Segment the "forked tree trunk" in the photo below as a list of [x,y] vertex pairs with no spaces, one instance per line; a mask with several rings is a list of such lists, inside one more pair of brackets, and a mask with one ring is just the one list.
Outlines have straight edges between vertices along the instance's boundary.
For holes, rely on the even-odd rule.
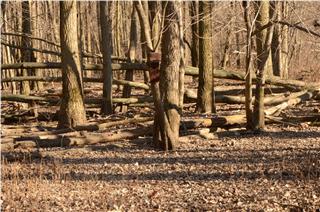
[[58,128],[67,128],[74,127],[80,124],[84,124],[86,121],[86,117],[84,104],[83,99],[83,93],[81,69],[81,63],[80,59],[77,32],[77,13],[76,0],[70,1],[64,1],[60,2],[60,32],[61,46],[62,58],[61,56],[62,63],[63,95],[61,104],[59,117]]
[[[264,129],[265,124],[264,105],[264,96],[265,76],[268,72],[269,67],[268,62],[270,55],[270,49],[272,38],[274,25],[269,28],[263,30],[256,34],[257,50],[257,72],[256,76],[257,76],[255,100],[254,107],[254,129],[259,130]],[[256,28],[258,29],[269,22],[269,14],[270,2],[267,0],[256,2],[256,14],[257,12]]]
[[111,4],[112,2],[101,1],[100,4],[100,13],[101,35],[101,43],[103,58],[103,102],[101,110],[101,113],[106,114],[111,114],[113,113],[112,102],[112,65],[111,67],[112,62],[111,58],[112,50],[112,38],[111,31],[112,33],[111,12]]
[[199,78],[198,93],[197,110],[202,113],[209,113],[214,112],[213,93],[213,65],[212,50],[211,33],[211,29],[210,10],[210,6],[211,2],[199,1],[199,14],[200,16],[199,31]]

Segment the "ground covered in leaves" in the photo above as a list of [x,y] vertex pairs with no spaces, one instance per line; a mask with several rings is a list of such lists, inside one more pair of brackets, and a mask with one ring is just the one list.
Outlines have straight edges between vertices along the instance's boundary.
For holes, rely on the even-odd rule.
[[167,153],[155,150],[149,137],[142,137],[133,141],[121,141],[108,144],[67,149],[60,148],[35,150],[19,150],[2,154],[1,178],[2,182],[2,211],[103,211],[107,210],[122,211],[171,211],[177,209],[199,211],[220,209],[225,210],[237,210],[242,211],[247,209],[260,210],[272,209],[280,211],[294,209],[300,210],[305,209],[314,211],[320,208],[320,127],[284,127],[272,125],[267,127],[267,131],[259,135],[240,130],[229,131],[219,130],[215,139],[207,140],[195,135],[190,135],[181,137],[180,145],[177,151]]

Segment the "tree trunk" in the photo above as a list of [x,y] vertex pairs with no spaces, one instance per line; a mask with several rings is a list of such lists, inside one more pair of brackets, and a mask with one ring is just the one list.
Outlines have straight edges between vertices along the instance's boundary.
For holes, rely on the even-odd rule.
[[161,139],[160,143],[164,150],[173,150],[176,148],[179,138],[180,115],[182,106],[180,102],[181,96],[180,92],[181,82],[180,70],[181,58],[183,57],[181,49],[182,48],[180,39],[182,30],[178,27],[182,27],[181,22],[181,3],[179,2],[167,1],[169,2],[163,2],[163,8],[166,7],[164,27],[167,29],[164,33],[162,39],[162,53],[160,73],[160,80],[161,98],[163,105],[163,111],[158,111],[158,115],[161,116],[160,121],[161,121],[160,126],[158,129],[160,131]]
[[191,52],[192,67],[198,67],[199,63],[199,37],[198,39],[199,30],[198,25],[199,27],[198,20],[198,2],[196,1],[192,1],[190,4],[191,23],[192,33]]
[[249,10],[250,2],[244,1],[243,0],[244,15],[244,19],[246,24],[247,34],[247,38],[246,43],[247,41],[246,54],[246,69],[245,82],[246,80],[245,89],[245,99],[246,119],[246,127],[248,130],[253,129],[253,117],[252,119],[253,114],[253,110],[252,99],[253,101],[252,94],[252,85],[251,64],[251,56],[253,39],[251,35],[252,31],[252,27],[251,23]]
[[60,2],[60,34],[61,44],[62,58],[61,56],[62,63],[63,95],[61,104],[59,117],[58,128],[69,128],[86,122],[86,117],[84,104],[83,99],[83,93],[81,69],[81,63],[80,59],[77,32],[77,13],[76,0],[70,1],[64,1]]
[[[256,76],[257,76],[255,100],[254,107],[254,130],[263,130],[265,125],[264,104],[264,94],[265,76],[268,72],[269,68],[268,61],[270,57],[270,48],[272,39],[273,29],[273,25],[269,28],[261,31],[256,35],[257,49],[257,72]],[[259,29],[264,25],[269,22],[269,13],[270,3],[268,0],[264,0],[256,3],[256,14],[257,12],[256,28]]]
[[[23,1],[21,2],[22,6],[22,33],[30,35],[31,33],[30,14],[30,8],[29,1]],[[20,93],[24,95],[29,95],[30,93],[30,85],[28,81],[22,81],[21,84],[20,89]],[[25,62],[31,62],[32,56],[32,51],[26,49],[22,51],[22,61]],[[22,46],[28,48],[32,47],[31,46],[31,39],[28,37],[22,37]],[[27,69],[23,69],[21,70],[22,76],[28,76],[31,71]]]
[[[134,62],[136,59],[136,54],[138,41],[137,20],[137,13],[135,7],[133,7],[132,10],[131,19],[130,38],[129,50],[128,54],[130,62]],[[125,80],[129,81],[133,81],[134,79],[133,70],[126,70],[125,76]],[[131,87],[129,86],[124,86],[123,93],[123,97],[125,98],[129,98],[131,94]],[[122,107],[122,112],[126,112],[127,111],[127,107],[128,106],[124,105]]]
[[157,47],[159,41],[161,32],[160,31],[159,14],[159,9],[158,4],[160,4],[156,1],[148,1],[148,6],[150,13],[150,17],[149,15],[151,26],[151,33],[153,46],[156,48],[153,50],[157,51],[158,47],[158,45]]
[[210,2],[199,1],[199,12],[200,16],[199,31],[199,77],[198,94],[197,111],[204,113],[209,113],[214,112],[213,96],[213,67],[212,50],[211,33],[211,29],[210,10]]
[[109,2],[101,1],[100,4],[100,13],[101,35],[101,45],[103,57],[103,99],[104,99],[101,110],[101,113],[106,114],[111,114],[113,113],[112,102],[112,68],[111,63],[112,63],[111,59],[112,49],[112,37],[111,33],[112,31],[111,26],[112,26],[110,14],[111,14],[111,4],[113,3]]
[[[272,43],[271,47],[272,57],[273,71],[274,75],[278,76],[285,79],[288,78],[288,54],[287,56],[288,48],[288,26],[279,24],[277,24],[274,29],[274,31]],[[286,16],[287,7],[287,3],[285,2],[273,2],[272,7],[271,7],[273,11],[276,15],[277,17],[277,21],[282,21],[287,15]]]

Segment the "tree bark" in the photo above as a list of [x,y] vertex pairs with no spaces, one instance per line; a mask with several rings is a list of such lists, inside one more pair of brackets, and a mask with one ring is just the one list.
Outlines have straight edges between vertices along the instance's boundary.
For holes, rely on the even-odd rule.
[[[22,32],[26,34],[31,34],[31,26],[30,19],[31,21],[30,14],[30,8],[29,1],[23,1],[21,2],[22,6]],[[29,95],[30,93],[30,85],[28,81],[22,81],[20,87],[20,93],[24,95]],[[25,62],[32,62],[32,56],[33,52],[29,50],[26,49],[21,52],[22,54],[22,61]],[[21,40],[22,46],[26,48],[31,48],[32,42],[31,44],[31,39],[28,37],[22,37]],[[31,71],[32,70],[22,69],[21,71],[21,75],[25,77],[28,76]],[[27,107],[27,105],[24,106]]]
[[112,2],[101,1],[100,3],[99,1],[100,11],[101,36],[101,43],[103,58],[103,98],[104,100],[101,109],[101,113],[106,114],[113,114],[112,99],[112,68],[111,63],[112,63],[111,59],[112,51],[112,36],[111,34],[112,30],[111,26],[112,26],[110,14],[111,14],[111,6]]
[[198,20],[198,2],[196,1],[191,1],[190,6],[191,19],[192,37],[191,50],[191,54],[192,66],[194,67],[198,67],[199,63],[199,30],[198,25],[199,27]]
[[[137,13],[135,7],[133,7],[132,10],[131,16],[131,20],[130,37],[129,50],[128,54],[130,62],[134,62],[136,59],[136,55],[138,40],[137,21]],[[126,80],[129,81],[133,81],[134,79],[133,70],[126,70],[125,77]],[[123,97],[126,98],[130,97],[131,93],[131,87],[129,86],[124,86],[123,93]],[[127,111],[127,106],[123,105],[121,109],[123,113]]]
[[246,54],[246,69],[245,82],[246,80],[245,87],[245,100],[246,118],[247,122],[245,127],[249,130],[253,129],[253,108],[252,101],[253,103],[252,92],[252,87],[251,60],[252,46],[253,40],[251,36],[252,30],[252,26],[250,18],[250,9],[249,11],[250,6],[250,2],[248,1],[243,1],[244,14],[244,18],[246,25],[247,32],[247,36],[246,43],[247,41]]
[[63,94],[60,110],[59,113],[59,117],[58,128],[69,128],[86,122],[86,117],[84,104],[83,99],[83,88],[81,70],[81,63],[80,59],[77,32],[77,13],[76,0],[66,1],[60,2],[60,38],[61,40],[62,62]]
[[166,8],[164,24],[166,30],[163,35],[162,40],[162,54],[160,72],[160,80],[161,98],[163,105],[158,112],[160,119],[160,127],[158,129],[161,136],[160,144],[164,150],[175,150],[179,139],[180,114],[182,110],[182,105],[180,105],[180,91],[181,83],[180,68],[182,55],[180,39],[183,34],[181,36],[181,24],[179,24],[181,13],[181,2],[167,1],[169,2],[163,2],[163,8]]
[[[264,96],[265,76],[269,71],[268,71],[270,67],[268,63],[270,56],[270,49],[272,38],[274,25],[269,28],[261,31],[257,33],[256,37],[257,47],[257,75],[256,90],[254,108],[254,130],[263,130],[265,125],[264,104]],[[269,14],[270,2],[267,0],[263,0],[256,3],[256,11],[257,15],[256,26],[258,29],[269,22]]]
[[202,113],[209,113],[214,112],[213,93],[213,63],[211,34],[211,29],[210,10],[210,2],[199,1],[199,12],[200,16],[199,31],[199,76],[198,95],[197,110]]
[[[274,29],[274,33],[271,47],[272,55],[273,72],[275,76],[278,76],[284,79],[288,79],[288,26],[279,24],[277,24]],[[283,20],[287,15],[287,2],[273,2],[273,6],[271,7],[275,14],[276,14],[278,22]]]

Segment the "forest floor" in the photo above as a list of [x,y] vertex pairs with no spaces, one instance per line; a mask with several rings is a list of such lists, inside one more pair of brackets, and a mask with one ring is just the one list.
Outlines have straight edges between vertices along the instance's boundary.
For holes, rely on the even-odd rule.
[[[151,137],[143,136],[133,140],[124,140],[103,144],[82,147],[62,148],[18,149],[2,153],[1,164],[1,206],[3,211],[195,211],[242,211],[246,210],[299,211],[320,211],[320,127],[307,123],[295,124],[279,123],[266,126],[266,131],[259,134],[249,132],[242,128],[227,130],[219,128],[212,140],[200,137],[197,130],[185,133],[181,136],[178,149],[172,152],[160,152],[153,146]],[[57,121],[47,122],[38,122],[28,122],[11,125],[2,125],[2,133],[32,135],[35,128],[56,127]],[[288,109],[284,113],[294,115],[304,115],[311,111],[319,111],[320,102],[313,100]],[[219,114],[237,114],[243,110],[243,105],[228,105],[222,104],[218,106]],[[129,117],[139,113],[152,114],[152,109],[133,108],[125,114],[118,114],[118,116]],[[121,128],[138,126],[117,126],[103,133],[117,133]],[[2,109],[5,113],[9,106],[2,103]],[[186,116],[190,115],[191,107],[184,112]]]

